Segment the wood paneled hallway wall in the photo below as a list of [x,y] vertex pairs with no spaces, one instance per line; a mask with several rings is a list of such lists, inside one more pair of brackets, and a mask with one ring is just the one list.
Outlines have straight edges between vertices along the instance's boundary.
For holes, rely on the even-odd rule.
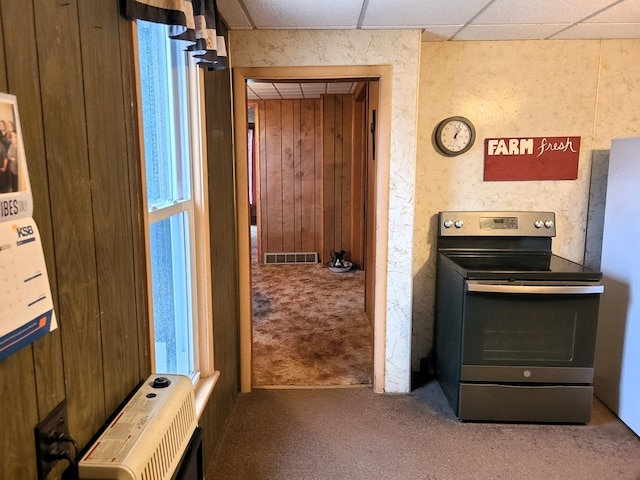
[[[363,267],[364,217],[364,113],[365,97],[356,100],[356,95],[323,95],[320,99],[266,100],[255,102],[257,142],[256,154],[257,158],[256,180],[258,201],[257,219],[260,237],[258,248],[258,258],[261,263],[266,253],[317,252],[323,264],[331,259],[330,251],[347,251],[346,259],[353,261],[359,269]],[[362,90],[366,90],[365,84],[361,84]]]
[[[0,479],[30,479],[37,478],[33,428],[62,400],[67,400],[71,434],[83,448],[141,380],[150,375],[139,148],[131,24],[120,16],[118,0],[69,1],[0,0],[0,91],[16,94],[34,200],[34,215],[42,237],[59,328],[0,363]],[[221,371],[220,379],[199,423],[204,429],[205,464],[209,466],[219,434],[238,393],[238,304],[229,71],[205,73],[209,175],[212,219],[212,268],[214,280],[215,368]]]

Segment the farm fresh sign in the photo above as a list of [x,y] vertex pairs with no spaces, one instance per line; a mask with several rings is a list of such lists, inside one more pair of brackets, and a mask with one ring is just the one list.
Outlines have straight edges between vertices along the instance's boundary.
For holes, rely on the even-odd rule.
[[484,181],[513,181],[536,180],[573,180],[577,179],[579,153],[580,149],[580,137],[530,137],[526,138],[491,138],[485,139],[485,156]]

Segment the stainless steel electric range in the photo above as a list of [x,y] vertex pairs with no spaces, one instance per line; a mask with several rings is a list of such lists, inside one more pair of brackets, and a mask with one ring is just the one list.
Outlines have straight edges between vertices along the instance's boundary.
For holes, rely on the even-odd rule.
[[601,283],[601,273],[553,254],[550,243],[556,232],[555,215],[550,212],[440,212],[439,219],[436,294],[435,341],[436,376],[458,419],[469,421],[566,423],[585,423],[590,420],[593,392],[593,369],[599,298],[604,289]]

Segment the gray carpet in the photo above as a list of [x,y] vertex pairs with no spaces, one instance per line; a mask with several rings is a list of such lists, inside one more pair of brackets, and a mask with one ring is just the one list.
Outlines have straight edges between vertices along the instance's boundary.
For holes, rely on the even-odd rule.
[[455,418],[436,382],[431,382],[408,395],[379,395],[366,388],[271,390],[256,390],[249,394],[241,394],[227,425],[215,457],[215,463],[206,480],[298,480],[358,479],[489,480],[565,480],[640,479],[640,439],[596,399],[591,422],[586,425],[557,425],[462,423]]

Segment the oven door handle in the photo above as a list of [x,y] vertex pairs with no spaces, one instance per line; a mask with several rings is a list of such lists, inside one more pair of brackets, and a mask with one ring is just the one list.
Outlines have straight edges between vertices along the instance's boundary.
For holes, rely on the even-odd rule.
[[466,288],[468,292],[490,293],[533,294],[600,294],[604,292],[604,285],[600,284],[584,285],[534,285],[512,284],[501,284],[468,280],[466,283]]

